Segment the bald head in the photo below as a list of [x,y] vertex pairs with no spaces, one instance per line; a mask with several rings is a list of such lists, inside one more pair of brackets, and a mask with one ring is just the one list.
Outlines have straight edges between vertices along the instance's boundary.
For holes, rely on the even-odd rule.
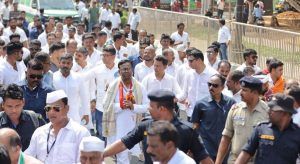
[[8,128],[4,128],[0,129],[0,143],[4,145],[9,148],[19,146],[21,147],[21,141],[20,137],[16,131],[12,129]]

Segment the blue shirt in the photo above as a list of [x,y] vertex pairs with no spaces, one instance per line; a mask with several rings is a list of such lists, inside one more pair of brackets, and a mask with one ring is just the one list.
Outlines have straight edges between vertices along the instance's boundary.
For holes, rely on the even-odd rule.
[[262,18],[262,10],[258,7],[259,8],[254,8],[253,13],[254,16],[260,18]]
[[44,108],[46,105],[46,99],[47,93],[49,93],[53,91],[53,89],[39,85],[35,88],[32,90],[31,91],[27,85],[27,81],[23,81],[21,85],[20,86],[22,89],[24,93],[25,104],[23,108],[25,110],[31,110],[42,115],[45,120],[47,120],[46,113],[44,109]]
[[38,37],[44,30],[39,31],[36,27],[34,27],[30,30],[29,35],[29,36],[31,40],[35,39],[39,38]]
[[132,62],[132,67],[134,71],[135,67],[135,66],[143,61],[140,55],[139,54],[137,55],[133,55],[127,58]]
[[248,142],[244,147],[243,150],[253,156],[256,153],[255,163],[260,164],[296,164],[296,161],[300,152],[300,128],[295,124],[291,121],[288,127],[282,131],[279,130],[277,126],[271,123],[267,122],[262,123],[257,126],[254,130]]
[[222,97],[220,102],[218,103],[214,100],[213,100],[211,96],[208,96],[198,101],[195,106],[192,116],[191,120],[193,123],[197,123],[200,125],[199,130],[200,135],[203,140],[205,146],[207,150],[211,157],[215,158],[217,154],[219,144],[222,136],[222,132],[224,128],[227,116],[228,113],[232,105],[236,103],[235,100],[229,97],[222,94]]

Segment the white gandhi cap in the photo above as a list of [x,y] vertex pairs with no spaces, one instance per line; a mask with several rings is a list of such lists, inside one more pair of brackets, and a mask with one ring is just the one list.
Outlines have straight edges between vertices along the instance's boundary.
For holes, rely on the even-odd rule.
[[90,137],[85,137],[82,139],[79,147],[80,151],[87,152],[95,152],[93,151],[99,152],[103,152],[104,150],[104,141],[103,141],[98,138],[94,136],[88,136]]
[[57,90],[50,93],[47,93],[46,103],[49,104],[53,103],[63,98],[66,98],[67,97],[66,93],[62,90]]

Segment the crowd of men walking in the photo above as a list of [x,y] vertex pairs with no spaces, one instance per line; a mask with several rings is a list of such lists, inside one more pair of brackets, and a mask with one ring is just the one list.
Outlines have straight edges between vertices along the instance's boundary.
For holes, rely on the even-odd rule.
[[[27,28],[19,18],[10,17],[6,25],[0,25],[0,83],[1,87],[0,138],[0,163],[24,164],[39,163],[53,164],[90,163],[104,163],[105,157],[111,157],[119,164],[130,164],[133,157],[147,164],[155,162],[172,164],[215,163],[271,163],[285,164],[296,163],[300,150],[300,89],[298,81],[283,78],[284,62],[274,58],[267,59],[265,68],[260,68],[255,64],[260,55],[253,49],[245,49],[243,53],[244,62],[236,69],[232,68],[227,51],[231,38],[230,30],[222,19],[218,20],[220,27],[217,40],[202,51],[192,46],[184,23],[178,22],[176,32],[155,36],[144,29],[138,29],[141,18],[136,8],[131,11],[127,24],[117,26],[109,19],[89,23],[89,29],[83,22],[74,26],[71,17],[66,17],[63,22],[57,22],[51,16],[43,23],[40,15],[36,15]],[[92,4],[98,5],[98,1],[91,1]]]

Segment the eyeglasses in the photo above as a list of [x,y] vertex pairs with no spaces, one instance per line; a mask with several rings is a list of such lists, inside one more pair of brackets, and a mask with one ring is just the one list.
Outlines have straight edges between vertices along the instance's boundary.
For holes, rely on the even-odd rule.
[[48,112],[52,109],[56,112],[60,112],[61,108],[60,106],[47,106],[43,109],[47,112]]
[[42,49],[38,48],[31,48],[33,47],[29,48],[29,50],[34,51],[40,51]]
[[39,74],[33,74],[29,75],[29,78],[33,79],[37,78],[38,79],[42,79],[43,77],[43,75]]
[[214,86],[212,87],[217,88],[219,87],[219,84],[215,84],[208,82],[208,87]]

